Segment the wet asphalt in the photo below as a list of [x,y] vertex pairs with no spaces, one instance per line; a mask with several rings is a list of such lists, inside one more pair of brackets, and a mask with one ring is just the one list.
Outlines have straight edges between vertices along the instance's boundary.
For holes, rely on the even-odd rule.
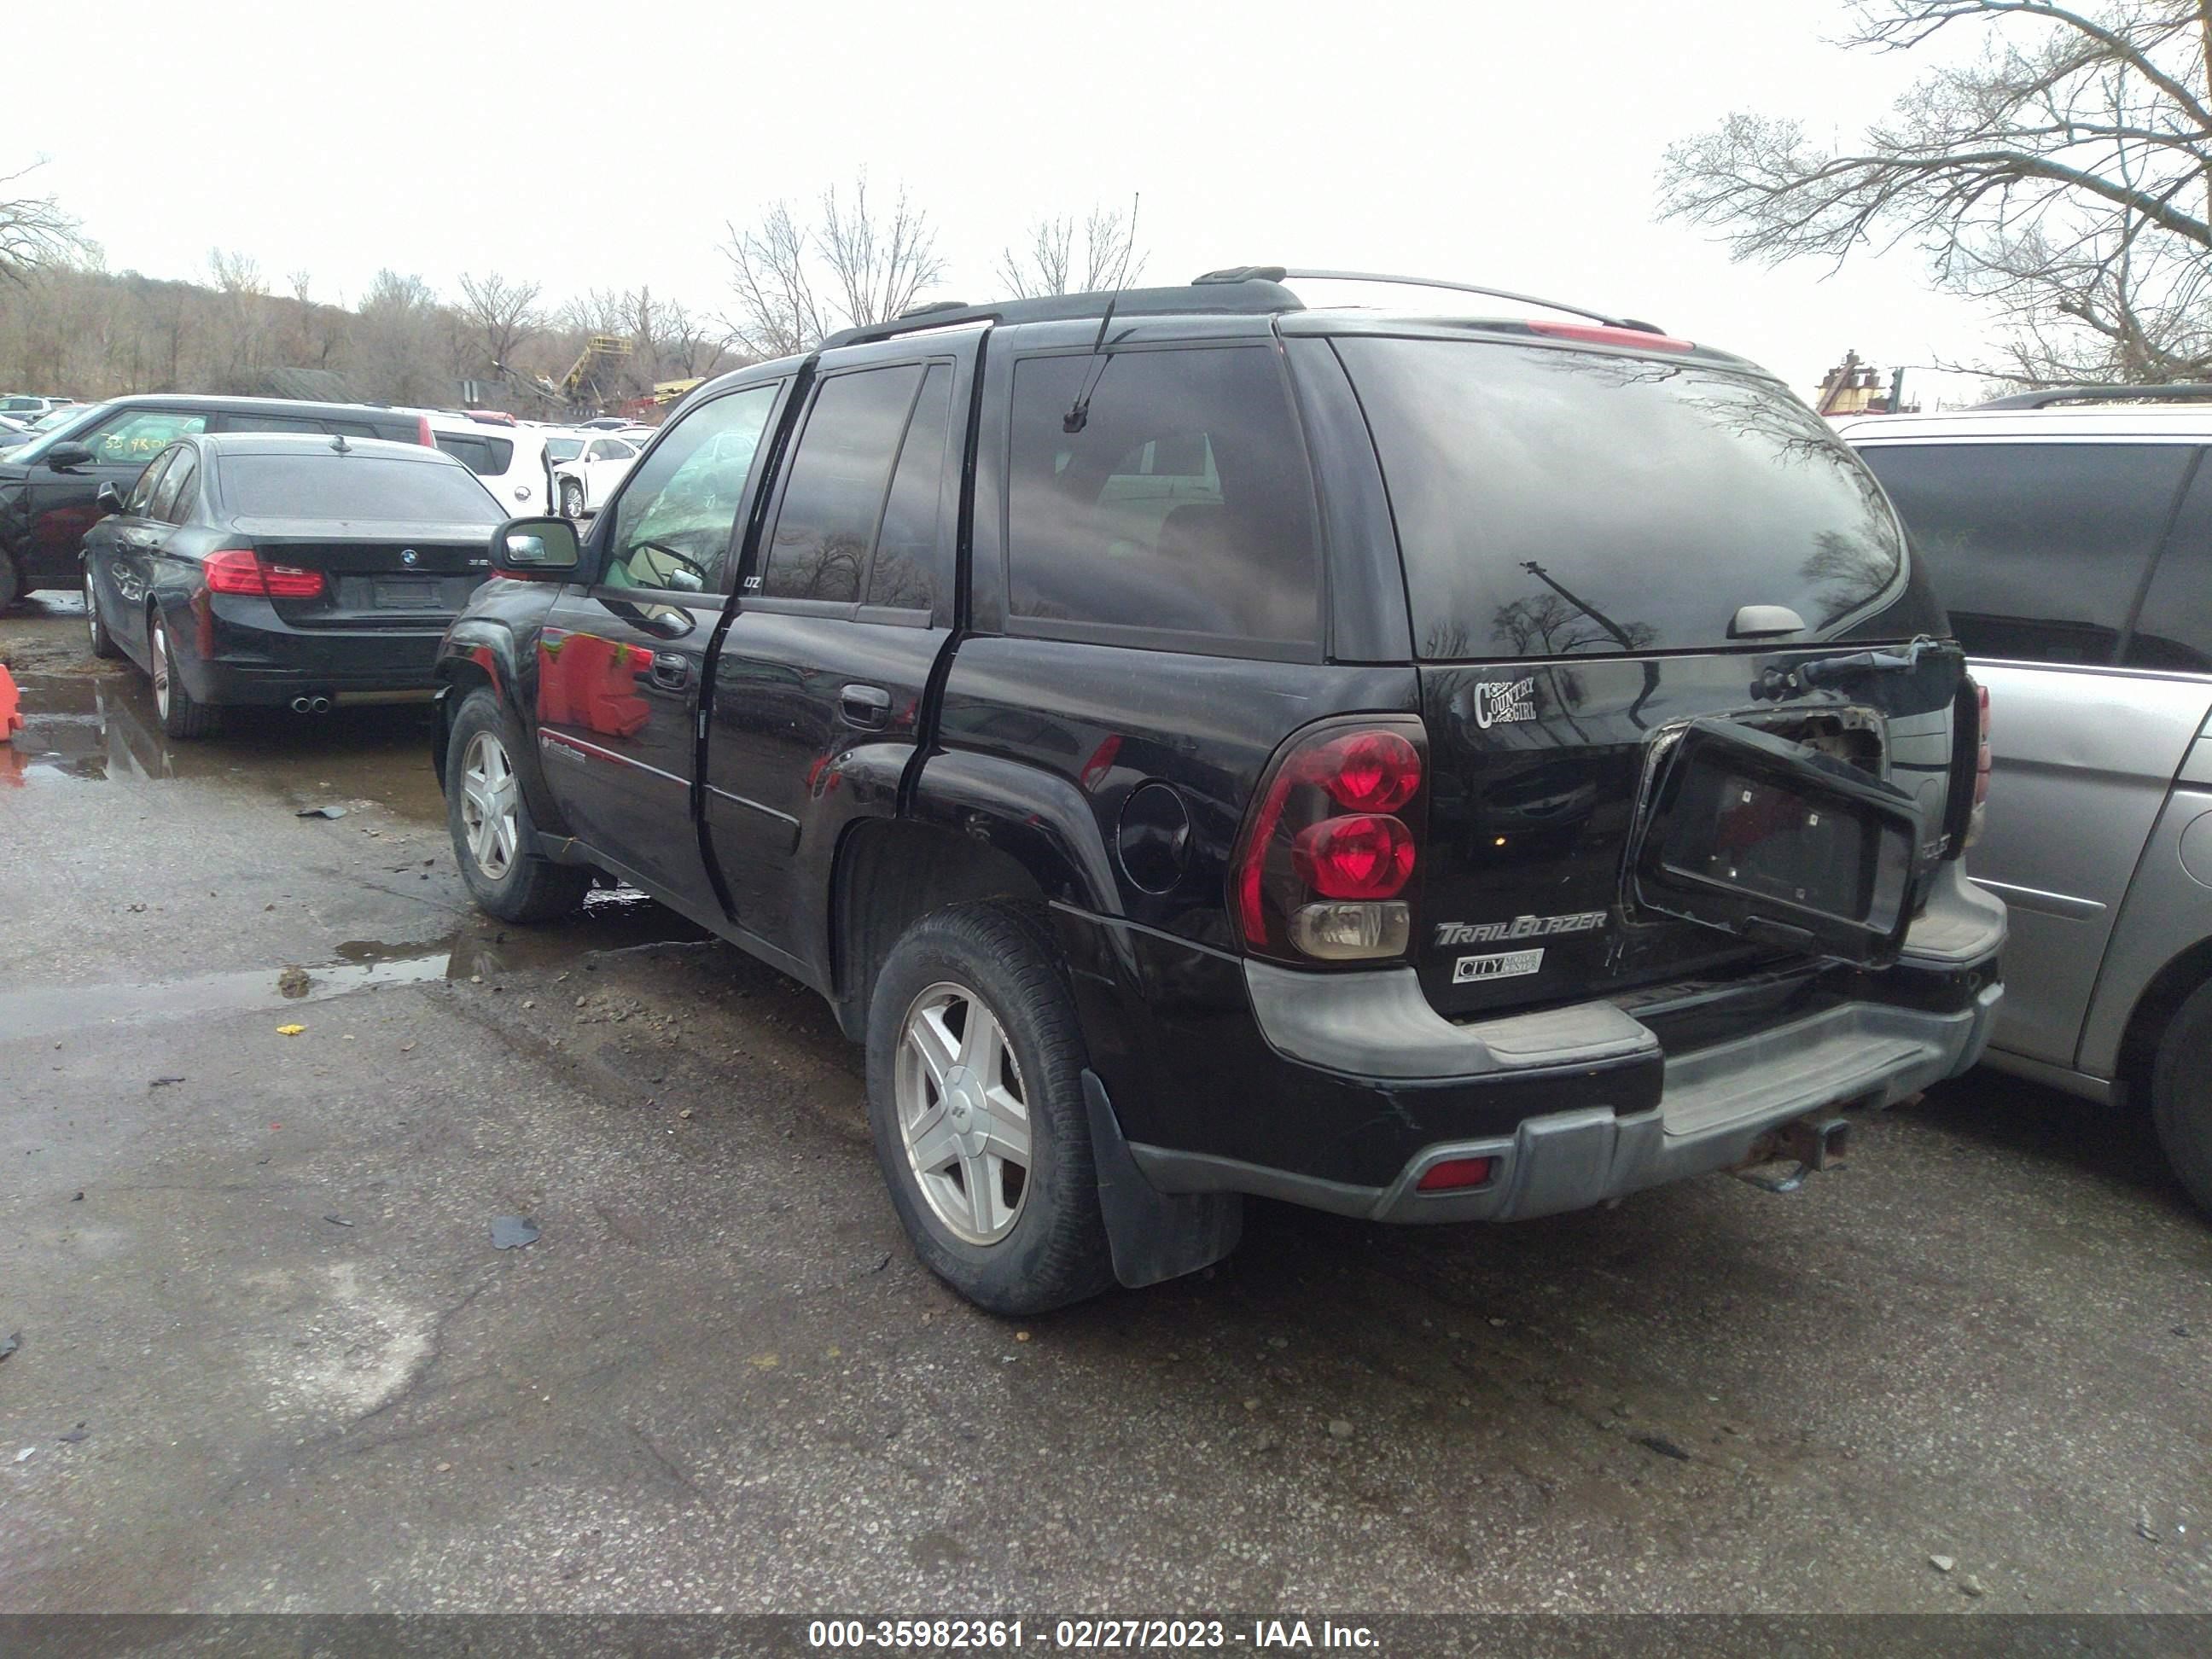
[[[2035,1612],[2212,1610],[2212,1229],[2178,1194],[2141,1119],[1982,1076],[1860,1125],[1850,1164],[1782,1197],[1719,1176],[1636,1196],[1613,1210],[1484,1231],[1386,1231],[1256,1205],[1240,1253],[1208,1274],[1017,1325],[976,1314],[914,1265],[881,1190],[863,1121],[857,1057],[811,996],[638,896],[615,892],[556,929],[502,929],[471,911],[454,874],[420,709],[240,721],[219,742],[166,743],[137,672],[90,659],[73,603],[51,595],[0,622],[30,719],[0,773],[0,1611],[1077,1611],[1162,1613],[1486,1609]],[[528,1218],[535,1243],[495,1249],[501,1217]]]

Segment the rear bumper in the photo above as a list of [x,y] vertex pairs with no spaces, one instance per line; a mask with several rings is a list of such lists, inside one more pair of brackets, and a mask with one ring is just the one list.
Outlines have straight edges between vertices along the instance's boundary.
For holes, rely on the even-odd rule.
[[404,628],[301,629],[286,623],[266,600],[228,595],[198,599],[173,615],[170,624],[180,675],[194,699],[212,706],[289,704],[296,696],[327,695],[340,702],[354,698],[383,700],[397,693],[428,696],[434,689],[437,652],[449,618],[431,616]]
[[[1244,1192],[1376,1220],[1419,1223],[1524,1218],[1586,1207],[1639,1189],[1741,1164],[1770,1128],[1838,1103],[1883,1107],[1966,1069],[1980,1057],[2002,991],[1995,964],[2006,933],[2003,907],[1951,866],[1893,969],[1877,974],[1840,971],[1810,981],[1790,1012],[1747,1034],[1668,1053],[1651,1028],[1613,1002],[1593,1002],[1531,1015],[1459,1025],[1430,1012],[1410,969],[1324,979],[1246,963],[1251,1009],[1267,1047],[1289,1072],[1324,1073],[1341,1088],[1346,1115],[1303,1168],[1133,1134],[1129,1151],[1145,1176],[1163,1193]],[[1491,1158],[1492,1176],[1481,1188],[1430,1194],[1417,1189],[1421,1175],[1438,1161]],[[1502,1097],[1518,1103],[1509,1122],[1481,1104]]]

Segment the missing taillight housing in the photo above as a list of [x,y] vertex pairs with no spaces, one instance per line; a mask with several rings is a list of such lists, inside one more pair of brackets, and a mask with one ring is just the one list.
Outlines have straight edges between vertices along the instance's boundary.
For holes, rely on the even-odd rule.
[[1992,763],[1990,743],[1990,700],[1988,688],[1968,675],[1962,677],[1953,706],[1954,750],[1949,781],[1950,794],[1943,823],[1949,841],[1945,856],[1956,859],[1979,839],[1984,823]]
[[1231,872],[1233,907],[1244,945],[1255,954],[1297,963],[1369,961],[1404,956],[1407,947],[1425,804],[1426,736],[1419,720],[1412,717],[1357,716],[1322,722],[1286,743],[1261,781]]
[[1972,802],[1965,837],[1965,845],[1971,846],[1979,839],[1985,823],[1987,799],[1992,768],[1990,696],[1987,686],[1974,681],[1978,718],[1978,738]]

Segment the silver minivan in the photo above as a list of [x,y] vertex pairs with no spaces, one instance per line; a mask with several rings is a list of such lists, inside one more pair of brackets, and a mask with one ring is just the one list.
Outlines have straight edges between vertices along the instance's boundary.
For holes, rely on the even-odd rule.
[[1841,427],[1894,501],[1991,702],[1993,763],[1985,830],[1972,855],[1973,878],[2004,898],[2012,914],[2006,985],[1984,1063],[2101,1102],[2148,1099],[2160,1138],[2179,1177],[2199,1204],[2212,1211],[2212,388],[2194,388],[2199,400],[2120,404],[2098,388],[2027,394],[1958,413],[1867,418]]

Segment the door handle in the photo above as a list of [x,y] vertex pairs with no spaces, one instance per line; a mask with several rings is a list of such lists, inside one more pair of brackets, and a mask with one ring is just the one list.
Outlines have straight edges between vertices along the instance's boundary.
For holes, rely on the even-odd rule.
[[848,724],[872,730],[887,726],[891,700],[890,693],[882,688],[863,684],[852,684],[843,687],[840,695],[840,710]]
[[669,690],[680,690],[689,684],[690,673],[690,659],[679,653],[664,653],[655,654],[651,662],[649,676],[653,684]]

